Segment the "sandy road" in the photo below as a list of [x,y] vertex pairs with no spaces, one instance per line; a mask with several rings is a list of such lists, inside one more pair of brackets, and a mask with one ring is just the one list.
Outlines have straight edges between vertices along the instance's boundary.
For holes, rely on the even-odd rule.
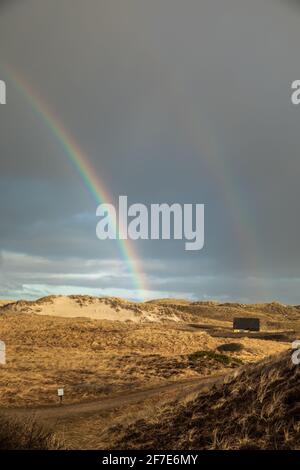
[[55,420],[61,418],[65,418],[78,417],[92,415],[98,412],[116,409],[128,405],[140,402],[157,395],[158,399],[160,394],[167,392],[176,392],[176,397],[181,398],[190,393],[198,391],[204,391],[209,390],[212,386],[222,382],[225,376],[224,374],[210,377],[188,379],[181,381],[173,382],[158,386],[117,395],[93,401],[80,403],[51,406],[20,408],[1,408],[0,411],[17,417],[33,415],[40,419]]

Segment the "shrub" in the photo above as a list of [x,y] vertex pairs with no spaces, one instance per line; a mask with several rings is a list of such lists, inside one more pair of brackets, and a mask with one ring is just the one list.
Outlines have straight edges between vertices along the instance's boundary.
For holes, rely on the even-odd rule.
[[217,353],[213,351],[206,350],[202,350],[200,351],[196,351],[192,353],[188,356],[190,360],[194,361],[200,359],[204,358],[205,359],[211,359],[221,363],[225,365],[229,365],[231,361],[231,358],[223,354]]
[[62,443],[59,442],[52,430],[48,429],[37,423],[35,419],[31,418],[21,418],[23,419],[12,418],[7,415],[0,415],[0,450],[27,450],[31,449],[36,450],[53,450],[62,448]]
[[244,348],[244,346],[240,343],[226,343],[217,347],[217,350],[221,352],[239,352],[243,350]]

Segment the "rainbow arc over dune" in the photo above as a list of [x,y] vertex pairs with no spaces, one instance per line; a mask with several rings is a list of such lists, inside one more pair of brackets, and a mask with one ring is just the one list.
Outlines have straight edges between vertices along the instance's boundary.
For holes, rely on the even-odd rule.
[[[21,74],[9,65],[5,64],[3,68],[8,78],[19,92],[30,105],[32,110],[42,119],[48,129],[61,145],[67,158],[79,176],[84,186],[93,197],[97,204],[105,203],[112,204],[112,198],[105,186],[102,179],[92,166],[88,156],[80,146],[73,135],[69,132],[60,118],[51,108],[49,104],[38,93]],[[144,300],[146,292],[148,289],[145,275],[142,269],[140,260],[130,240],[116,240],[121,254],[125,262],[132,279],[133,289],[133,297],[138,300]]]

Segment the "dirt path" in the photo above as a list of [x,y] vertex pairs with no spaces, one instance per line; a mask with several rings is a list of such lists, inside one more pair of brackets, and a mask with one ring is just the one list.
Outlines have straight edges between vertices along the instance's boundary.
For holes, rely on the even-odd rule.
[[203,391],[210,388],[215,384],[222,382],[225,374],[216,376],[201,378],[197,378],[180,381],[157,386],[107,398],[103,398],[96,401],[62,405],[38,407],[24,408],[1,409],[1,412],[7,413],[15,416],[34,415],[39,418],[46,419],[53,419],[85,416],[106,410],[114,409],[139,402],[164,392],[169,392],[178,391],[178,397],[183,396],[194,391]]

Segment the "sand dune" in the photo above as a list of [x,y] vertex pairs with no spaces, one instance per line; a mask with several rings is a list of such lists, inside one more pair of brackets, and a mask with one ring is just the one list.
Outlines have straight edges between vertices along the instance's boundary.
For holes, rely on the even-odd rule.
[[123,321],[140,322],[159,322],[163,320],[179,321],[180,319],[172,310],[161,306],[131,302],[118,298],[102,298],[87,296],[72,295],[70,296],[50,296],[44,297],[36,301],[18,301],[14,303],[0,307],[0,314],[6,312],[25,313],[29,313],[70,318],[76,318],[80,317],[98,320]]

